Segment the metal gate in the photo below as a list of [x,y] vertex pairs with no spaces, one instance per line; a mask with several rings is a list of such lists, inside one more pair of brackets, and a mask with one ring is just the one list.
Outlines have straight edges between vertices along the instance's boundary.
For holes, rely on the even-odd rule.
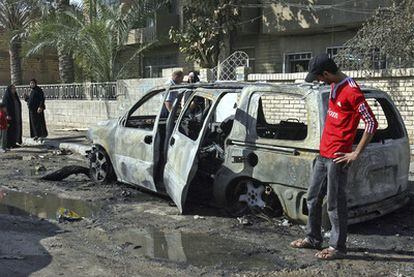
[[242,51],[237,51],[233,53],[228,57],[221,63],[216,67],[212,69],[213,81],[228,81],[235,80],[237,79],[236,68],[239,67],[249,67],[249,58],[248,54]]

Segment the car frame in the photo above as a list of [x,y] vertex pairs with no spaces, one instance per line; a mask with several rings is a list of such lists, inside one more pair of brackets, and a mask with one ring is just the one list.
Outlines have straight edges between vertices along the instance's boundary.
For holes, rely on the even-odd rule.
[[[93,149],[90,155],[92,169],[100,164],[91,176],[97,176],[96,172],[106,171],[105,178],[94,178],[103,182],[115,174],[117,180],[171,196],[181,213],[186,211],[188,197],[192,192],[205,190],[212,195],[212,203],[232,211],[241,207],[269,209],[279,214],[284,213],[293,220],[304,223],[307,219],[306,193],[314,161],[319,152],[319,143],[327,110],[329,87],[317,85],[294,84],[282,85],[263,83],[246,83],[232,82],[176,86],[154,89],[145,95],[126,113],[117,119],[100,123],[89,130],[89,137],[93,143]],[[408,135],[402,119],[392,100],[386,93],[373,88],[361,87],[367,99],[375,99],[385,111],[388,122],[393,122],[384,130],[380,130],[358,159],[349,168],[348,189],[349,224],[365,221],[396,210],[408,202],[408,180],[410,156]],[[306,136],[295,139],[266,138],[258,134],[265,129],[278,128],[283,131],[282,125],[262,123],[262,97],[284,95],[302,100],[307,113],[306,122],[283,122],[288,131],[295,127],[306,128]],[[205,102],[202,121],[197,129],[197,136],[192,137],[184,132],[184,123],[192,105],[197,97]],[[160,105],[156,108],[157,114],[147,118],[143,116],[132,117],[133,113],[156,95],[160,95]],[[178,90],[178,97],[168,118],[161,118],[162,105],[169,90]],[[143,126],[148,123],[149,130],[128,127],[128,121]],[[230,117],[220,122],[218,113],[229,111]],[[227,98],[231,99],[227,106],[220,106]],[[232,100],[237,104],[231,109]],[[324,221],[326,225],[327,219],[325,211]],[[226,124],[227,132],[222,131]]]

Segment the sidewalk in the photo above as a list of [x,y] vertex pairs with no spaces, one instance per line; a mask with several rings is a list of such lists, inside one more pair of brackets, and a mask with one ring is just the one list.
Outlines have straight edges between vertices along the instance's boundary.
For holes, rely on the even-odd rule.
[[[23,144],[29,146],[36,146],[43,145],[49,147],[69,150],[75,153],[82,155],[86,155],[86,151],[90,149],[90,145],[86,138],[87,130],[83,129],[76,129],[70,128],[66,129],[60,128],[52,128],[48,125],[49,131],[49,136],[41,141],[35,141],[31,138],[27,136],[23,136]],[[28,132],[25,132],[27,130],[24,130],[24,134],[28,134]]]

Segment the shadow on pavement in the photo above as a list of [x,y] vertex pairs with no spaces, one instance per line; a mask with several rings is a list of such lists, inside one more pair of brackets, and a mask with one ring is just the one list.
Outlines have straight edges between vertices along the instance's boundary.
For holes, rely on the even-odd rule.
[[9,205],[3,205],[2,212],[0,215],[0,276],[28,276],[32,273],[36,272],[49,265],[52,261],[52,257],[48,251],[44,248],[40,242],[46,238],[55,236],[57,232],[60,228],[56,225],[46,220],[42,220],[39,218],[29,214],[23,210]]

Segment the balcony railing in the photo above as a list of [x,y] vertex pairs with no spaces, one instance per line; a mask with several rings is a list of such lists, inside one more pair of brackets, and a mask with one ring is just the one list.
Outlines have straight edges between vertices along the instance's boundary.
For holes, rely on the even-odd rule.
[[[85,83],[63,84],[48,84],[38,85],[44,90],[45,98],[49,100],[116,100],[117,96],[117,86],[116,82],[106,82],[104,83]],[[16,86],[17,93],[23,100],[25,97],[25,95],[29,95],[30,91],[30,86]],[[0,86],[0,94],[1,98],[2,98],[7,87],[3,86]]]

